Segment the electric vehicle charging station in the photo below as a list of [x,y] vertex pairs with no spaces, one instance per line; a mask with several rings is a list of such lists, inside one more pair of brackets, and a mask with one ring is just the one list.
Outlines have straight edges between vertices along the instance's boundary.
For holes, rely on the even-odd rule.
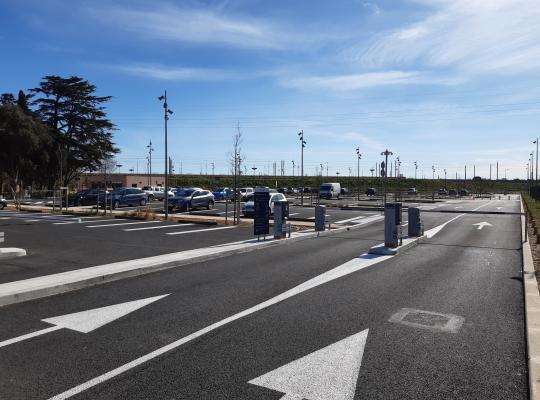
[[408,237],[417,237],[422,236],[424,231],[422,223],[420,217],[420,208],[408,207]]
[[394,248],[399,246],[401,238],[402,208],[402,203],[386,203],[384,212],[385,214],[385,246],[390,248]]

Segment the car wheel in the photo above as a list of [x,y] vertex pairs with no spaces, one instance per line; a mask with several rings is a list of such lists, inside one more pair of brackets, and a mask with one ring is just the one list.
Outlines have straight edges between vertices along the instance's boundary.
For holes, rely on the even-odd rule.
[[207,209],[209,210],[213,208],[214,206],[214,202],[211,200],[210,200],[207,205]]
[[146,203],[146,199],[141,199],[140,202],[140,206],[145,206],[147,202]]
[[155,196],[151,194],[150,196],[149,194],[148,200],[150,201],[154,201],[156,200]]
[[115,200],[113,203],[113,209],[119,208],[120,207],[120,203],[119,200]]

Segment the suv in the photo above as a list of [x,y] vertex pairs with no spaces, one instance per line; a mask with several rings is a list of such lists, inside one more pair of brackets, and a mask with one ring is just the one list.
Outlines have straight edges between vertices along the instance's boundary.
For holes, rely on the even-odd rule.
[[215,200],[231,200],[234,196],[234,190],[230,188],[226,187],[224,188],[218,188],[213,191],[213,193]]
[[[149,186],[143,186],[142,190],[147,193],[149,202],[150,201],[157,200],[164,200],[165,196],[164,189],[164,187],[160,186],[155,187]],[[168,195],[169,197],[173,197],[174,193],[171,188],[169,188]]]
[[214,195],[210,191],[199,188],[187,188],[177,190],[174,197],[168,199],[168,208],[171,213],[177,210],[188,212],[193,209],[202,208],[206,208],[209,210],[214,207],[214,201],[215,203]]
[[465,189],[460,189],[459,194],[461,196],[468,196],[469,194],[469,192]]
[[[117,188],[107,195],[107,203],[113,205],[111,206],[115,209],[123,205],[128,206],[143,206],[147,204],[148,198],[148,194],[145,192],[138,188]],[[103,202],[100,200],[100,204]]]
[[[269,204],[270,215],[273,215],[273,203],[275,202],[286,203],[285,216],[283,217],[289,217],[289,208],[288,201],[284,194],[277,192],[279,193],[270,193],[270,197]],[[246,197],[246,202],[242,208],[242,212],[245,217],[253,217],[255,212],[254,209],[254,194],[250,194],[250,195]]]
[[240,188],[239,191],[240,195],[240,199],[243,200],[250,194],[254,193],[254,192],[253,188],[249,187],[244,187],[246,188]]
[[0,210],[5,209],[3,208],[7,207],[7,202],[4,198],[0,198]]
[[408,188],[407,193],[409,195],[417,195],[417,189],[413,187],[414,188]]
[[442,188],[438,190],[438,195],[440,196],[444,196],[448,195],[448,193],[446,189]]

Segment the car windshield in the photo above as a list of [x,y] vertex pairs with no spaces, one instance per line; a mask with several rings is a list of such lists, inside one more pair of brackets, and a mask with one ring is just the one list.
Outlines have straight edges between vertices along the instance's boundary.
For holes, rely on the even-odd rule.
[[330,185],[322,185],[321,188],[321,190],[331,190],[332,186]]
[[176,191],[175,196],[178,197],[187,197],[192,195],[194,191],[195,190],[187,189],[188,190],[184,189]]

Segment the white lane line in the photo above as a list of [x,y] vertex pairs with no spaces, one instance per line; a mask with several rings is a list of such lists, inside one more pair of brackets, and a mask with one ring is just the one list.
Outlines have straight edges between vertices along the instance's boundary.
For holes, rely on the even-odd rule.
[[38,222],[42,219],[27,219],[23,221],[27,223],[32,222]]
[[10,217],[0,217],[0,220],[9,220],[12,218]]
[[[127,219],[103,219],[101,220],[82,221],[79,223],[91,223],[106,222],[123,221]],[[54,223],[52,224],[56,225],[75,224],[79,222],[72,221],[68,221],[70,222],[61,222]]]
[[157,223],[161,223],[161,221],[142,221],[138,222],[134,222],[115,224],[111,224],[97,225],[93,225],[85,226],[88,228],[92,228],[109,227],[118,226],[131,225],[140,224]]
[[226,226],[228,227],[209,228],[194,230],[185,231],[166,233],[168,235],[175,235],[188,234],[200,232],[212,231],[216,230],[229,229],[236,228],[236,226]]
[[357,216],[355,217],[343,220],[333,222],[336,223],[342,223],[354,221],[364,218],[366,218],[366,216]]
[[366,253],[352,260],[305,282],[293,288],[259,304],[217,322],[169,344],[136,359],[88,381],[72,388],[49,399],[50,400],[64,400],[109,380],[141,365],[223,326],[276,304],[308,290],[323,284],[389,259],[394,256],[371,255]]
[[192,223],[182,224],[180,224],[176,223],[178,224],[167,225],[157,226],[138,228],[136,228],[122,229],[127,232],[130,231],[150,230],[155,229],[175,228],[179,228],[182,227],[196,225]]
[[289,213],[289,216],[293,216],[298,215],[301,213]]

